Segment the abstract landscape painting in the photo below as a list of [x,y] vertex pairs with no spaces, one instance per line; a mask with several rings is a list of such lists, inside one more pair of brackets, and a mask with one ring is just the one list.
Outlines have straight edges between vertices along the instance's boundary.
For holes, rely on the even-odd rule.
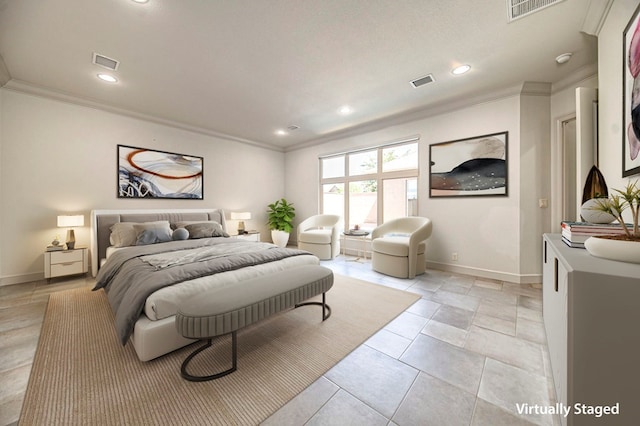
[[497,133],[430,145],[430,197],[490,196],[508,196],[507,152],[508,140],[508,132]]
[[203,199],[203,158],[199,157],[122,145],[118,145],[118,198],[157,198],[180,199]]

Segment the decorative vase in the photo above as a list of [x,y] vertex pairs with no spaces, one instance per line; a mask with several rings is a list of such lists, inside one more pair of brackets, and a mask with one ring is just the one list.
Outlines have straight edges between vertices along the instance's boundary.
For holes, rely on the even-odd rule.
[[290,234],[288,232],[277,230],[271,230],[271,235],[273,243],[277,245],[278,247],[282,248],[286,247],[287,244],[289,239]]
[[585,247],[588,252],[594,256],[612,260],[635,263],[640,263],[640,241],[633,241],[616,239],[612,239],[593,236],[585,240]]
[[598,198],[591,198],[582,204],[580,215],[587,222],[597,224],[607,224],[612,223],[616,218],[611,214],[597,209],[598,203]]

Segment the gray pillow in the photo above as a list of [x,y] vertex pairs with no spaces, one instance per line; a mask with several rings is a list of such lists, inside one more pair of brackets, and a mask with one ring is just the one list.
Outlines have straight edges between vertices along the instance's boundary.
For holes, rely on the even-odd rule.
[[215,221],[203,220],[196,220],[192,221],[179,221],[172,224],[173,228],[176,229],[180,228],[184,228],[189,225],[207,223],[212,223],[220,225],[220,228],[222,228],[219,222]]
[[174,241],[181,240],[185,240],[189,238],[189,232],[184,228],[179,228],[175,230],[174,230],[172,234],[172,238]]
[[152,222],[143,222],[139,223],[135,222],[119,222],[111,226],[110,242],[113,247],[124,247],[136,245],[138,232],[134,229],[134,225],[143,225],[166,224],[168,227],[169,221],[154,221]]
[[135,224],[133,227],[136,233],[136,245],[145,245],[171,241],[172,239],[172,231],[168,222],[163,223],[155,223]]
[[227,233],[223,231],[221,225],[215,222],[207,222],[205,223],[199,223],[187,225],[186,224],[185,228],[189,233],[189,238],[192,239],[204,238],[217,237],[230,237]]

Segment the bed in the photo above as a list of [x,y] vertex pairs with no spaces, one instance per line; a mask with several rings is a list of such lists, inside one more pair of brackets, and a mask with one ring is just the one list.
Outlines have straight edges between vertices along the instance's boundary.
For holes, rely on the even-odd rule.
[[[141,362],[150,360],[192,343],[177,332],[175,325],[175,313],[180,302],[209,289],[241,284],[245,280],[299,266],[319,263],[319,259],[310,253],[296,249],[280,248],[270,243],[252,242],[228,237],[224,212],[220,209],[165,209],[161,210],[94,210],[91,214],[91,271],[96,280],[95,290],[105,289],[115,315],[115,328],[123,346],[130,340]],[[185,228],[191,239],[177,239],[179,228]],[[173,239],[167,241],[167,232]]]

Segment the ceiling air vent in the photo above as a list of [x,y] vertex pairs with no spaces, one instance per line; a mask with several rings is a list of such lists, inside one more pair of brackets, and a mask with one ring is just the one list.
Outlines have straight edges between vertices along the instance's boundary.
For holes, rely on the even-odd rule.
[[526,16],[565,0],[507,0],[508,21],[510,22]]
[[291,125],[286,128],[290,131],[294,131],[299,129],[300,127],[296,125]]
[[434,82],[435,80],[432,74],[429,74],[429,75],[419,78],[410,82],[413,87],[416,88]]
[[117,70],[119,63],[118,61],[107,57],[96,53],[94,51],[93,56],[93,63],[100,66],[113,71]]

